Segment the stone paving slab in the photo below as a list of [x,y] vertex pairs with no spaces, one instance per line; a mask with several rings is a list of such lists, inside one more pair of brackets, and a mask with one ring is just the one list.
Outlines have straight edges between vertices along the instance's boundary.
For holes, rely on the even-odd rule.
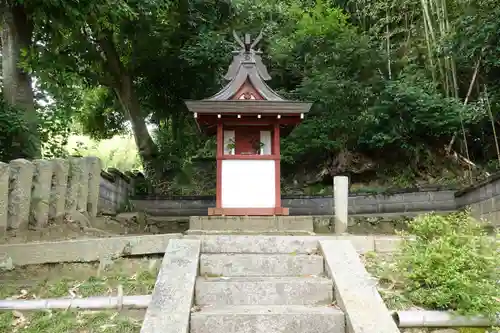
[[192,240],[174,239],[169,244],[166,250],[160,271],[158,275],[152,296],[151,302],[147,310],[140,333],[189,333],[189,325],[191,309],[193,304],[194,297],[195,283],[198,272],[200,249],[200,240]]
[[346,316],[347,328],[347,332],[352,333],[398,333],[400,332],[376,288],[377,282],[369,275],[361,261],[353,245],[349,241],[333,240],[329,241],[323,240],[319,243],[325,259],[325,268],[329,276],[333,279],[335,298],[338,305],[344,312]]
[[84,239],[50,242],[35,242],[16,244],[10,244],[0,245],[0,253],[10,258],[15,266],[21,266],[35,264],[41,264],[65,262],[89,262],[98,261],[102,258],[107,257],[117,257],[131,255],[142,255],[164,253],[170,239],[182,238],[182,234],[163,234],[159,235],[127,236],[104,238]]

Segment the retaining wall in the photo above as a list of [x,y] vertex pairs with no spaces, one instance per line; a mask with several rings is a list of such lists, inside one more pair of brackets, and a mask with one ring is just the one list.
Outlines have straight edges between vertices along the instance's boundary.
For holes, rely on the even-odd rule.
[[129,173],[123,173],[116,169],[111,168],[106,171],[101,171],[99,190],[98,209],[101,214],[113,215],[121,211],[125,211],[129,209],[128,204],[128,198],[133,195],[134,183],[133,185],[134,177]]
[[455,196],[456,198],[457,208],[470,208],[473,216],[479,219],[484,219],[490,222],[493,226],[500,227],[500,172],[499,172],[480,182],[462,190],[456,192]]
[[[364,214],[397,213],[429,211],[451,211],[456,209],[455,196],[455,190],[431,190],[425,191],[404,192],[385,194],[351,194],[349,198],[349,214]],[[130,203],[133,210],[138,211],[144,211],[152,215],[183,216],[205,216],[209,207],[215,207],[215,198],[210,196],[205,197],[175,197],[171,198],[159,197],[132,197]],[[291,215],[332,215],[334,211],[332,196],[283,196],[282,201],[283,207],[289,207]]]

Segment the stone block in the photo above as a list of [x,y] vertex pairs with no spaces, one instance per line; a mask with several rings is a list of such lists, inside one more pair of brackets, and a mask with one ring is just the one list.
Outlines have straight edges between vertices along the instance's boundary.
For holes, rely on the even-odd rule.
[[51,159],[53,171],[52,179],[50,200],[49,209],[49,218],[56,220],[62,220],[65,214],[65,207],[67,188],[68,184],[69,164],[69,160],[57,158],[52,160]]
[[346,240],[352,242],[354,246],[359,253],[363,253],[375,251],[374,240],[378,236],[359,236],[355,235],[329,236],[273,236],[263,235],[259,236],[239,235],[186,235],[185,238],[202,240],[202,253],[256,253],[279,254],[288,254],[292,253],[299,254],[308,254],[316,252],[319,247],[319,240]]
[[33,163],[24,159],[16,159],[9,162],[10,174],[9,197],[9,211],[8,228],[12,229],[27,228],[29,224],[30,209],[32,185],[33,181],[34,167]]
[[346,318],[347,328],[346,332],[353,333],[398,333],[400,332],[377,290],[377,282],[369,275],[361,261],[357,252],[351,243],[344,241],[320,241],[320,246],[325,258],[325,267],[334,284],[335,298],[340,308],[344,311]]
[[345,318],[343,312],[333,307],[313,307],[296,305],[294,306],[232,306],[217,308],[205,308],[201,311],[192,313],[191,318],[191,333],[327,333],[345,333]]
[[334,217],[331,215],[319,215],[317,216],[313,216],[313,228],[315,233],[333,233]]
[[185,236],[186,238],[202,240],[202,253],[256,253],[279,254],[291,254],[289,253],[304,254],[311,253],[317,251],[319,245],[317,237],[309,236],[256,236],[234,235],[206,235],[202,236]]
[[89,188],[89,170],[90,166],[86,158],[82,158],[78,160],[78,164],[80,169],[79,175],[77,201],[77,210],[83,213],[87,213],[87,207]]
[[200,258],[200,275],[215,276],[294,276],[320,275],[324,272],[323,263],[323,257],[316,255],[303,255],[292,253],[288,254],[202,254]]
[[312,216],[241,216],[226,216],[222,217],[214,216],[194,216],[190,218],[190,229],[197,230],[212,230],[235,231],[241,230],[256,231],[302,231],[313,232],[314,230]]
[[175,333],[189,333],[190,315],[194,299],[195,282],[197,277],[200,251],[200,241],[194,240],[172,240],[167,247],[160,271],[158,275],[152,296],[151,302],[146,312],[140,333],[158,333],[162,332]]
[[331,304],[333,300],[333,285],[330,279],[314,277],[216,277],[210,278],[200,277],[196,281],[195,301],[198,306],[213,305],[217,306],[234,305],[324,305]]
[[9,165],[0,161],[0,236],[5,235],[8,225],[8,212],[9,190],[9,184],[10,172]]
[[78,206],[80,186],[80,181],[82,177],[83,170],[82,165],[83,159],[76,157],[70,157],[69,160],[69,169],[68,182],[65,207],[66,213],[72,214],[73,212],[77,210]]
[[88,183],[88,187],[87,206],[86,210],[91,218],[95,217],[98,212],[98,206],[100,190],[101,175],[102,164],[100,159],[96,157],[86,157],[85,159],[87,163],[89,176]]
[[143,255],[163,253],[170,240],[181,238],[183,234],[165,234],[161,235],[129,236],[89,239],[84,239],[50,242],[37,242],[0,245],[0,254],[4,253],[11,257],[16,266],[69,262],[91,262],[98,261],[103,257],[119,257],[129,255]]
[[48,221],[49,209],[53,170],[53,163],[48,160],[38,159],[33,161],[34,167],[33,185],[31,199],[31,208],[30,225],[36,229],[41,228],[47,225]]

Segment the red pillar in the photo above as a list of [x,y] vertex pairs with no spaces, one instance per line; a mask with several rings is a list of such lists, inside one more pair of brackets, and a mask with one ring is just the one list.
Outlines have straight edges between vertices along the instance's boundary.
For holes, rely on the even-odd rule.
[[224,148],[223,125],[219,122],[217,125],[217,139],[216,137],[217,145],[217,150],[216,157],[217,163],[216,168],[216,208],[222,208],[222,197],[221,199],[222,193],[222,160],[224,152]]
[[280,127],[279,123],[274,124],[273,139],[273,148],[272,153],[276,156],[275,163],[275,212],[281,212],[281,200],[280,177]]

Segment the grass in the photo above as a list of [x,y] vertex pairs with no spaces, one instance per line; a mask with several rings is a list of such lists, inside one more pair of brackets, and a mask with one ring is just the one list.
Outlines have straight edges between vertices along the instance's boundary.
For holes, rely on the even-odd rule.
[[[62,264],[24,267],[8,272],[0,272],[0,298],[23,299],[36,299],[116,295],[117,288],[121,284],[125,295],[140,295],[152,293],[158,272],[158,260],[148,258],[144,259],[118,259],[111,265],[105,266],[97,264]],[[14,311],[0,312],[0,332],[18,332],[29,333],[34,332],[69,333],[90,333],[139,332],[142,323],[143,311],[129,311],[125,310],[119,313],[115,311],[81,311],[41,310],[43,311],[24,312]],[[37,280],[25,280],[27,276]]]
[[[413,304],[409,299],[404,296],[404,284],[401,279],[396,270],[393,254],[387,253],[381,253],[369,252],[361,256],[361,258],[367,270],[378,282],[378,290],[389,310],[416,310],[421,309]],[[485,333],[494,332],[484,328],[457,328],[457,333]],[[415,330],[407,329],[403,332],[412,333],[422,333],[433,332],[429,329],[421,329]]]
[[9,332],[38,333],[42,332],[61,333],[98,333],[102,332],[111,333],[133,333],[140,332],[141,324],[142,320],[131,318],[116,312],[110,311],[93,312],[87,311],[44,311],[34,312],[30,314],[23,314],[16,311],[0,314],[0,332]]

